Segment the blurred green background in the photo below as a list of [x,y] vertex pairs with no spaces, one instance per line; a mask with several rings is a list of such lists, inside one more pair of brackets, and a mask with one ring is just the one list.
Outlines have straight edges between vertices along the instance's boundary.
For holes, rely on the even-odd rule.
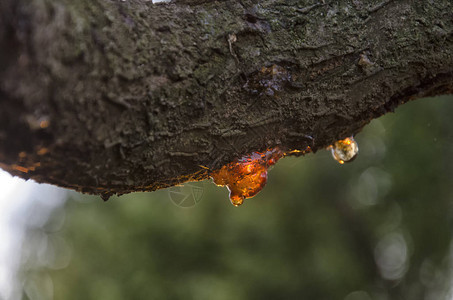
[[373,121],[356,137],[360,150],[358,158],[349,164],[339,165],[327,150],[297,158],[283,158],[269,173],[268,185],[258,195],[237,208],[230,204],[227,190],[208,181],[197,184],[196,193],[201,201],[188,208],[178,206],[170,199],[175,190],[163,190],[151,193],[139,193],[116,197],[105,203],[98,198],[72,193],[63,210],[56,211],[48,222],[64,222],[62,230],[52,231],[47,223],[41,228],[49,234],[57,263],[52,269],[25,267],[23,271],[29,285],[39,289],[54,289],[54,299],[266,299],[343,299],[347,300],[392,299],[451,299],[452,275],[451,247],[453,207],[452,163],[453,147],[453,96],[415,101],[401,106],[396,112]]

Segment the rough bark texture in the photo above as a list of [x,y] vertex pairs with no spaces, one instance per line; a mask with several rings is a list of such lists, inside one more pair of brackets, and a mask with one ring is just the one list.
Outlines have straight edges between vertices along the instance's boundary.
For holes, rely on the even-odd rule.
[[1,0],[0,8],[0,167],[15,175],[82,191],[106,195],[163,188],[185,180],[207,178],[209,169],[213,170],[247,153],[278,145],[284,149],[305,149],[308,145],[314,151],[325,147],[337,139],[357,133],[366,123],[409,100],[430,95],[451,93],[453,89],[453,5],[451,0],[420,1],[396,0],[315,1],[311,0],[213,1],[187,0],[166,4],[153,4],[149,1],[69,0]]

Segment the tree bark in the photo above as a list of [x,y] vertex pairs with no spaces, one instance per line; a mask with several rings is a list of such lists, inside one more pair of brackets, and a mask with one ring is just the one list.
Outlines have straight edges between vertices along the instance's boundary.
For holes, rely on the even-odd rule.
[[358,0],[352,1],[304,0],[220,1],[186,0],[163,4],[140,0],[2,0],[0,6],[0,167],[15,175],[95,194],[109,195],[164,188],[184,181],[206,179],[210,170],[214,170],[242,155],[276,146],[285,150],[310,148],[314,151],[324,148],[336,140],[355,134],[371,120],[412,99],[453,92],[453,5],[451,0],[422,1],[408,0]]

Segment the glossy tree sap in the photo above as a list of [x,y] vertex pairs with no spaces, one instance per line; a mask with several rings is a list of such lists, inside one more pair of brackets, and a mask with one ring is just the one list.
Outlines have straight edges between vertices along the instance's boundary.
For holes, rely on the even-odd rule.
[[355,159],[358,153],[359,148],[357,142],[352,138],[354,137],[350,137],[343,140],[336,141],[333,145],[329,146],[329,148],[331,151],[333,158],[341,164],[344,164],[345,162],[349,162]]
[[[254,196],[263,189],[267,181],[267,176],[268,168],[273,165],[281,158],[288,154],[305,154],[312,151],[308,146],[306,150],[293,150],[288,152],[284,152],[277,147],[268,149],[264,152],[254,152],[230,163],[224,166],[219,170],[215,171],[210,174],[213,179],[214,183],[220,186],[227,186],[230,192],[230,201],[234,206],[238,206],[242,204],[246,198],[250,198]],[[336,142],[327,148],[331,150],[333,158],[341,164],[354,160],[358,152],[358,143],[351,137]]]
[[244,199],[252,197],[262,190],[267,181],[267,174],[268,168],[276,163],[276,162],[286,154],[278,148],[273,148],[263,152],[254,152],[222,167],[221,169],[211,174],[215,184],[222,186],[227,186],[230,192],[230,200],[233,205],[238,206],[244,203]]

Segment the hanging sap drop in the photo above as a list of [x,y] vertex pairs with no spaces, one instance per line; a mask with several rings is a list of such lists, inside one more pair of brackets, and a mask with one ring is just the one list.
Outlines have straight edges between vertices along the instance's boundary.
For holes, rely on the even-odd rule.
[[230,193],[230,200],[233,205],[237,207],[238,206],[242,205],[244,200],[244,197],[240,195],[231,195],[231,190]]
[[285,154],[278,148],[267,149],[267,152],[254,152],[250,155],[245,156],[227,165],[223,166],[220,170],[216,171],[211,174],[215,184],[222,186],[227,186],[230,192],[230,201],[235,207],[243,204],[245,198],[250,198],[254,196],[263,189],[267,181],[267,172],[268,168],[276,163]]
[[333,158],[341,164],[344,164],[345,162],[349,162],[355,159],[357,155],[359,150],[357,142],[352,138],[354,137],[350,137],[343,140],[336,141],[333,145],[329,146],[330,149],[332,154]]

